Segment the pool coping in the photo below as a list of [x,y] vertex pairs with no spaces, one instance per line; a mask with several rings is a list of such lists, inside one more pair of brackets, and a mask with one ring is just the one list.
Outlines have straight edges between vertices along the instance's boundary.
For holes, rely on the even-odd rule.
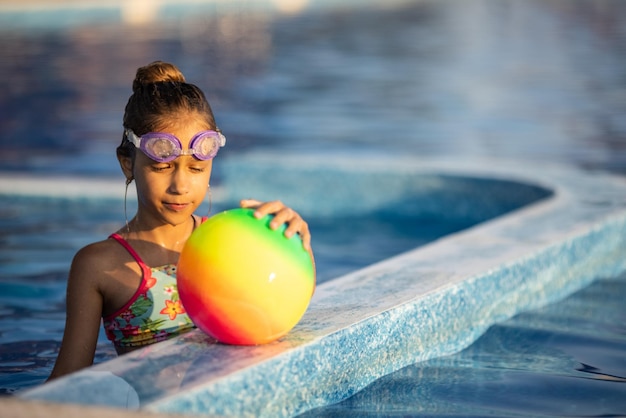
[[[491,324],[510,318],[519,312],[562,299],[601,276],[613,276],[626,269],[622,255],[626,249],[626,179],[604,173],[594,173],[567,166],[491,160],[423,160],[408,158],[299,157],[294,161],[286,157],[279,165],[297,184],[298,172],[305,180],[312,170],[355,172],[395,171],[412,174],[432,173],[502,179],[538,185],[555,191],[552,197],[320,285],[304,318],[286,338],[262,347],[234,347],[217,344],[199,331],[137,351],[22,393],[21,399],[138,408],[140,399],[150,401],[141,405],[142,410],[162,413],[211,414],[219,416],[291,416],[347,398],[377,378],[416,362],[460,351],[481,336]],[[273,155],[252,154],[232,164],[231,173],[243,168],[253,170],[277,164]],[[285,196],[296,196],[299,187],[285,191],[282,183],[280,188]],[[300,201],[298,208],[314,209],[315,202]],[[245,188],[232,192],[245,194]]]

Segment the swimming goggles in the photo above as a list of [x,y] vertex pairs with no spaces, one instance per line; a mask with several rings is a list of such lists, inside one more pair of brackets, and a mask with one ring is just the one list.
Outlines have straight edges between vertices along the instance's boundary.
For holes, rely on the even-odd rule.
[[159,132],[150,132],[138,137],[131,129],[125,129],[127,139],[137,147],[147,156],[153,160],[162,163],[169,162],[181,155],[192,155],[199,160],[210,160],[215,157],[220,147],[224,146],[226,142],[224,135],[219,131],[208,130],[199,132],[191,139],[188,150],[183,150],[180,140],[172,134]]

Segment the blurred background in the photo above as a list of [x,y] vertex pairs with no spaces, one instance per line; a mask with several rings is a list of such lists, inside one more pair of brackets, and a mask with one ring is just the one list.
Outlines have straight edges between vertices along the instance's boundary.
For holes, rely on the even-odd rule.
[[[0,169],[47,175],[53,173],[120,177],[114,150],[120,141],[122,116],[136,68],[157,59],[176,63],[190,81],[204,89],[229,143],[219,157],[234,158],[241,152],[259,149],[276,153],[309,151],[384,153],[421,156],[487,156],[519,159],[535,165],[547,161],[565,162],[592,169],[626,172],[625,110],[626,104],[626,4],[618,0],[402,0],[384,1],[278,0],[153,1],[143,0],[97,2],[28,0],[20,2],[1,0],[0,9]],[[219,179],[219,163],[214,172]]]

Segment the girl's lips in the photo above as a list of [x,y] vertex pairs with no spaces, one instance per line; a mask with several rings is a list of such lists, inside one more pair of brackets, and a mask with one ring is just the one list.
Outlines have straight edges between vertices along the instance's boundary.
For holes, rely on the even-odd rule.
[[185,209],[190,205],[186,203],[164,203],[164,207],[165,206],[170,209],[176,211],[181,211]]

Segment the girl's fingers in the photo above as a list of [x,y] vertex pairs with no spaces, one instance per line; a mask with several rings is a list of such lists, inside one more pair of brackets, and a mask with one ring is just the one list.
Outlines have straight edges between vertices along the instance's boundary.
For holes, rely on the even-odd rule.
[[250,208],[255,209],[254,217],[261,218],[270,214],[275,216],[270,223],[270,228],[275,229],[279,228],[282,224],[288,224],[284,233],[287,238],[290,238],[297,233],[300,234],[305,249],[310,252],[310,243],[311,237],[308,225],[297,212],[286,206],[280,201],[263,202],[253,199],[245,199],[240,201],[241,208]]
[[255,209],[259,207],[259,206],[263,203],[259,201],[254,199],[244,199],[240,201],[240,207],[245,208],[251,208]]
[[269,214],[274,214],[286,206],[279,201],[263,202],[253,199],[245,199],[240,201],[240,206],[243,208],[250,208],[255,209],[254,217],[261,218]]

